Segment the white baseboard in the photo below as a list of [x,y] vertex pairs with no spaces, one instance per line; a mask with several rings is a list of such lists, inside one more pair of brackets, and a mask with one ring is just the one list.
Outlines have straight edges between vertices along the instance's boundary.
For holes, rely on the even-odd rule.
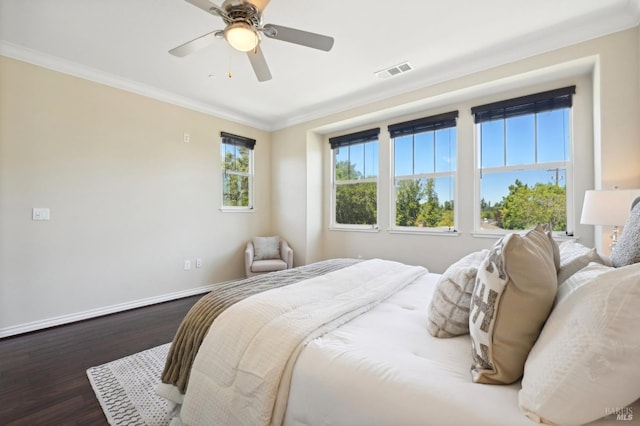
[[7,337],[52,327],[97,317],[164,302],[204,293],[211,291],[217,284],[209,285],[162,295],[95,309],[32,322],[4,328],[0,328],[0,338]]

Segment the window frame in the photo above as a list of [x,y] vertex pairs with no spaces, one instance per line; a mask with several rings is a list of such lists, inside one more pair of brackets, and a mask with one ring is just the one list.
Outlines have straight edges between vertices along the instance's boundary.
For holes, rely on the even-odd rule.
[[[254,202],[254,148],[257,140],[225,132],[220,132],[221,141],[220,142],[220,160],[221,170],[220,211],[223,212],[251,212],[255,211]],[[248,177],[248,206],[237,206],[225,205],[225,185],[224,181],[226,175],[244,177]],[[225,166],[225,153],[227,145],[244,148],[248,149],[248,172],[243,172],[232,170],[227,170]]]
[[[380,206],[379,180],[380,178],[380,158],[379,154],[380,142],[380,128],[373,128],[366,130],[347,134],[329,138],[329,142],[331,149],[330,173],[331,179],[330,212],[330,230],[352,231],[363,232],[379,232]],[[337,211],[337,187],[343,185],[351,185],[361,183],[376,183],[376,224],[348,224],[338,223],[336,219]],[[378,148],[377,169],[376,177],[366,177],[358,179],[351,179],[338,181],[336,178],[336,170],[338,150],[341,148],[350,148],[351,146],[362,145],[365,153],[365,144],[375,142]]]
[[[457,120],[459,113],[457,109],[449,112],[394,124],[388,126],[390,137],[389,145],[390,157],[389,188],[389,233],[410,233],[443,235],[452,234],[457,235],[458,207],[457,199],[458,195],[457,187],[458,175],[458,155],[459,154]],[[437,179],[442,177],[449,177],[453,179],[453,226],[446,230],[439,227],[402,226],[396,224],[397,208],[397,195],[396,182],[403,180],[428,179]],[[431,132],[433,136],[434,150],[434,155],[431,160],[436,161],[436,151],[437,137],[436,132],[449,129],[455,129],[455,136],[454,140],[456,157],[454,170],[437,172],[434,162],[434,171],[425,173],[415,173],[408,175],[396,176],[396,138],[411,136],[415,138],[418,135]],[[415,155],[413,159],[415,165]]]
[[[553,231],[553,235],[557,237],[565,237],[573,235],[575,224],[573,206],[575,194],[574,175],[575,148],[574,139],[574,120],[573,97],[575,93],[576,85],[505,100],[470,108],[474,121],[474,128],[473,132],[474,144],[475,171],[474,176],[474,206],[473,235],[480,237],[494,237],[522,230],[499,229],[493,230],[481,228],[482,173],[536,170],[554,168],[563,168],[565,172],[565,197],[566,231]],[[481,129],[482,123],[503,120],[503,139],[506,150],[507,138],[507,130],[506,119],[530,115],[534,115],[534,144],[536,148],[534,155],[534,162],[524,164],[482,167]],[[538,113],[555,111],[567,108],[568,152],[565,161],[538,162]]]

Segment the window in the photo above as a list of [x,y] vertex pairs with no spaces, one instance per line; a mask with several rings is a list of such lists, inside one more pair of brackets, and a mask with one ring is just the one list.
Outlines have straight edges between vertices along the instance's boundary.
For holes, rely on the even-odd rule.
[[436,229],[450,231],[454,230],[454,208],[456,161],[457,152],[456,139],[456,121],[458,111],[447,113],[406,122],[389,125],[389,131],[393,148],[393,167],[394,185],[392,189],[393,210],[392,221],[396,227],[414,227]]
[[479,230],[520,230],[534,226],[538,223],[550,224],[554,231],[567,231],[567,214],[568,194],[572,190],[568,172],[571,168],[571,154],[570,149],[572,96],[575,92],[575,86],[564,88],[480,106],[472,108],[477,128],[478,163],[480,179]]
[[253,149],[256,142],[255,140],[231,134],[225,132],[221,132],[221,137],[222,183],[222,205],[223,209],[236,210],[249,210],[253,209]]
[[332,225],[337,226],[374,228],[377,224],[377,196],[378,178],[379,144],[378,140],[379,128],[376,128],[329,139],[333,156],[333,177],[332,200],[333,212]]

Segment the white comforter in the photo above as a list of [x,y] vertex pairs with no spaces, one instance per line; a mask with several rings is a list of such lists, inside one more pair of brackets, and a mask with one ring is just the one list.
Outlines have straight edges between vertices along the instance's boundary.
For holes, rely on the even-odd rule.
[[[426,328],[428,306],[439,275],[425,274],[369,311],[346,324],[308,343],[298,357],[292,379],[284,426],[425,426],[429,425],[440,426],[536,426],[518,408],[519,383],[508,385],[488,385],[472,383],[470,369],[472,364],[471,345],[468,335],[447,339],[439,339],[430,335]],[[620,426],[637,423],[640,404],[639,399],[633,406],[633,422],[616,421],[615,416],[593,422],[589,426]]]
[[299,283],[255,295],[232,306],[217,318],[205,339],[196,357],[179,419],[175,419],[174,424],[201,425],[252,425],[281,424],[286,407],[291,373],[299,351],[305,343],[347,322],[365,312],[427,272],[424,268],[404,265],[400,263],[375,259]]
[[439,274],[426,274],[363,315],[309,343],[299,356],[293,375],[290,396],[284,426],[330,425],[367,426],[441,426],[445,425],[466,426],[536,426],[519,411],[517,396],[520,384],[502,386],[472,383],[470,369],[472,362],[469,335],[446,339],[432,337],[427,330],[427,309]]

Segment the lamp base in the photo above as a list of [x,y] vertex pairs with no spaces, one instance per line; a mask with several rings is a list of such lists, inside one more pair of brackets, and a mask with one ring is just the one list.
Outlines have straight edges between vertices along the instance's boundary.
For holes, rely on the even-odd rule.
[[616,245],[617,245],[618,239],[619,230],[618,226],[614,226],[613,228],[610,236],[611,242],[609,246],[612,252],[614,250]]

